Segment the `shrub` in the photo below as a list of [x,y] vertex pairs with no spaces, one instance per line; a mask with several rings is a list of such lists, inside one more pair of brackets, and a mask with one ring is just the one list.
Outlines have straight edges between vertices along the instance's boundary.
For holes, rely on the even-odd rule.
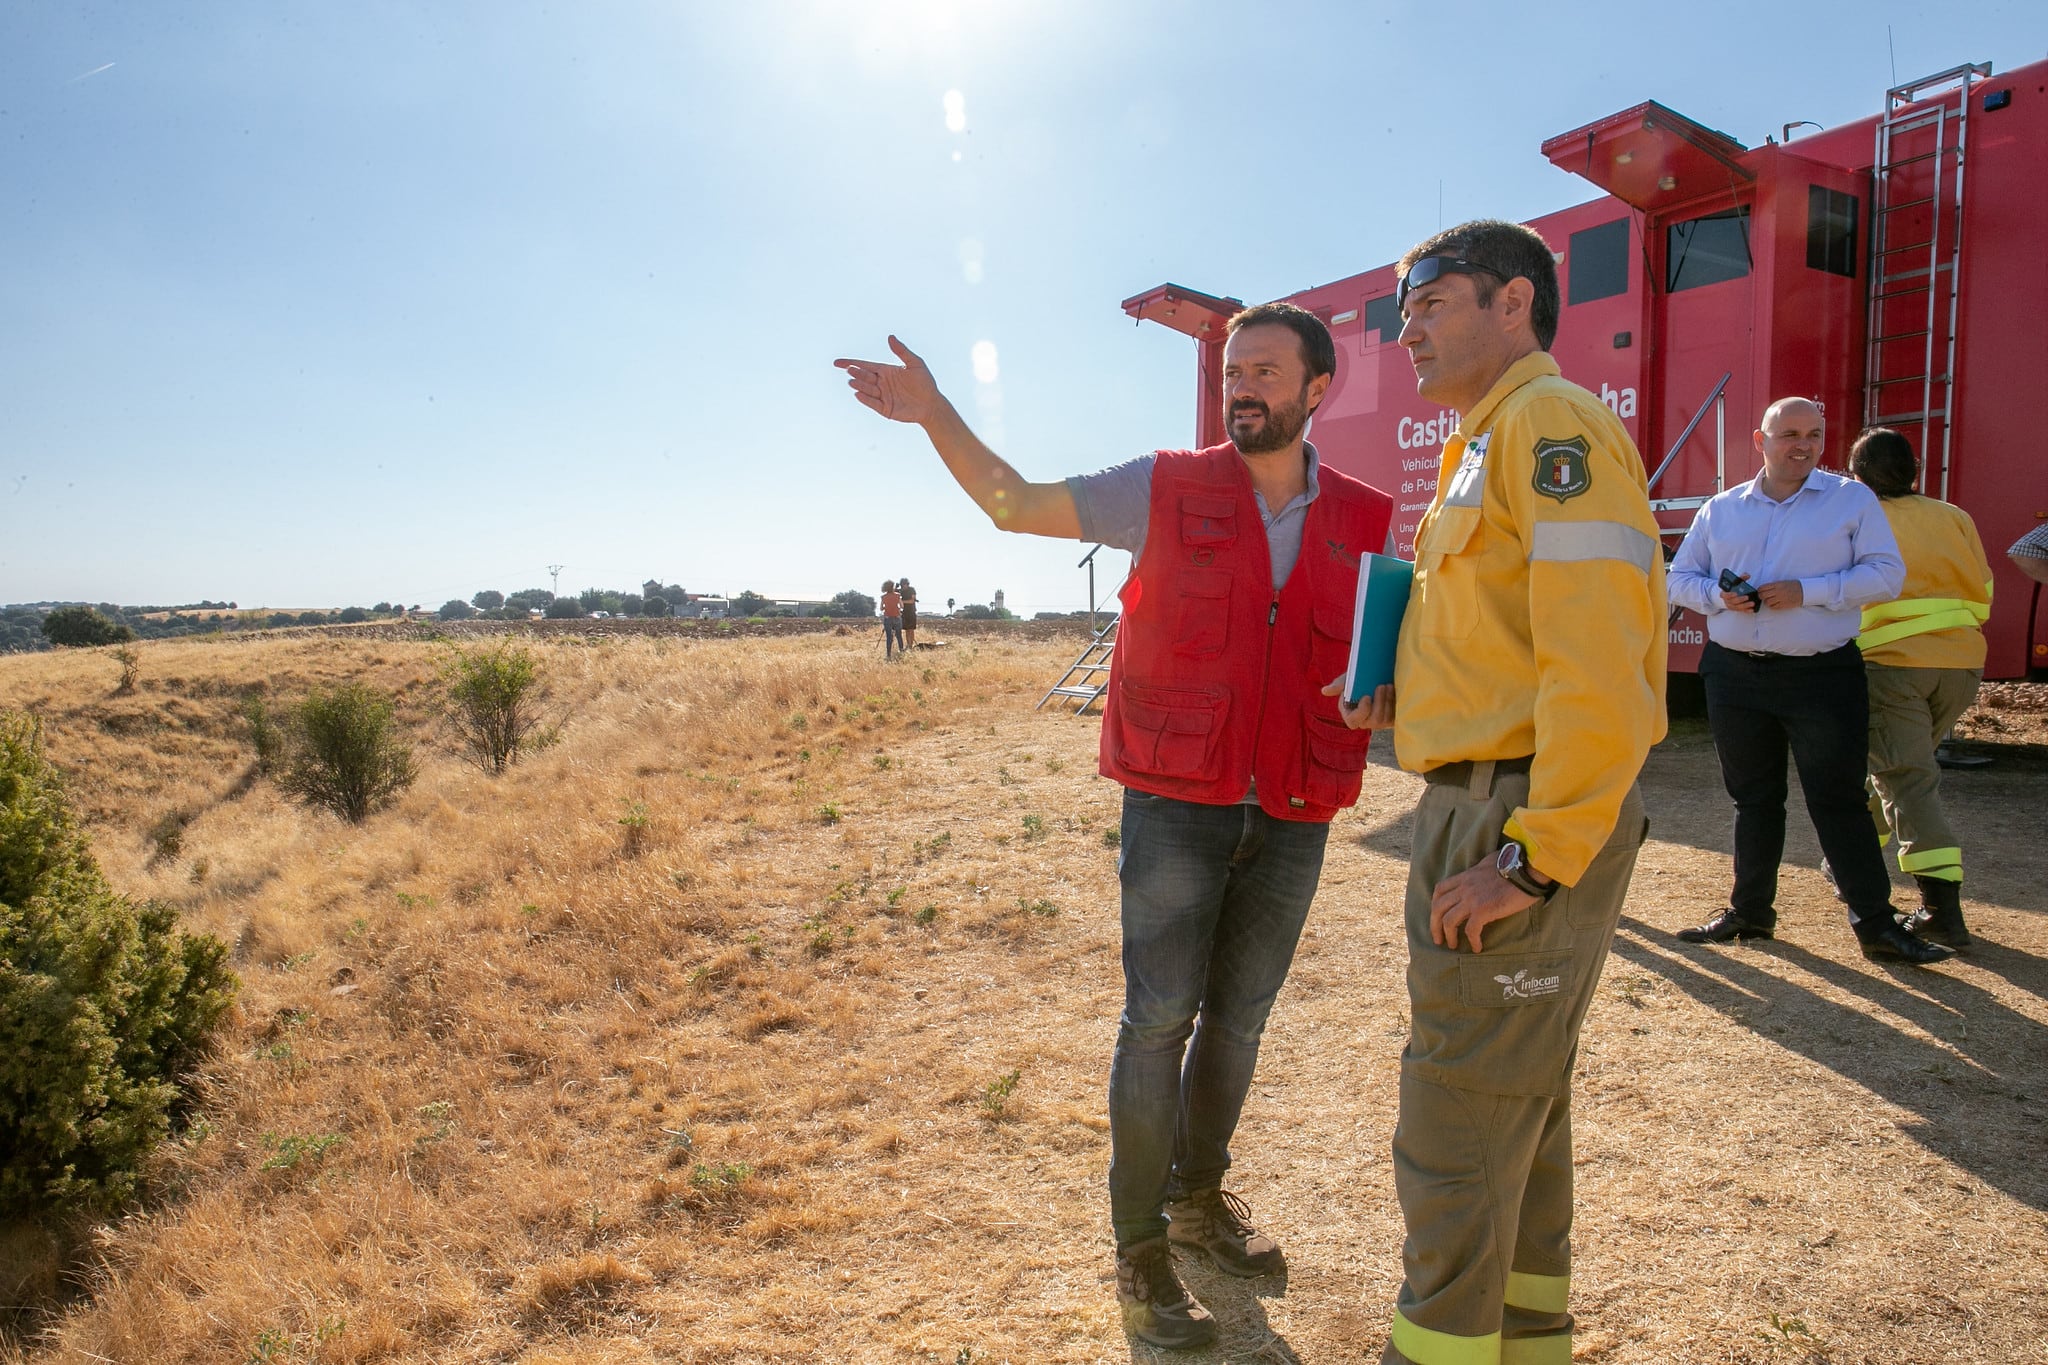
[[251,739],[256,751],[258,772],[269,775],[276,769],[283,754],[285,738],[281,728],[271,716],[267,704],[261,694],[251,691],[244,696],[240,709],[249,727]]
[[467,757],[484,771],[495,775],[517,760],[523,749],[544,747],[558,736],[560,724],[549,725],[542,714],[548,693],[532,654],[518,643],[506,642],[489,649],[457,650],[440,667],[445,690],[443,717],[456,733]]
[[466,619],[477,614],[477,609],[463,599],[449,599],[437,611],[438,619],[445,621]]
[[576,598],[561,597],[550,601],[546,606],[544,614],[546,619],[580,619],[586,614]]
[[108,888],[64,799],[60,777],[42,754],[40,725],[30,717],[0,712],[0,1039],[0,1219],[60,1206],[105,1211],[133,1197],[143,1160],[165,1135],[184,1098],[180,1083],[230,1004],[237,985],[220,940],[175,932],[175,910],[160,904],[134,905]]
[[291,713],[286,756],[279,779],[280,787],[311,804],[325,806],[352,823],[361,823],[367,815],[413,781],[417,772],[409,747],[396,731],[392,699],[363,684],[348,684],[329,692],[317,691],[305,698]]
[[83,647],[122,643],[136,639],[134,630],[129,626],[115,622],[89,606],[59,607],[46,615],[41,624],[42,633],[54,645],[68,647]]
[[119,696],[134,693],[139,676],[140,655],[132,646],[124,644],[113,649],[113,654],[120,666],[121,670],[116,692]]

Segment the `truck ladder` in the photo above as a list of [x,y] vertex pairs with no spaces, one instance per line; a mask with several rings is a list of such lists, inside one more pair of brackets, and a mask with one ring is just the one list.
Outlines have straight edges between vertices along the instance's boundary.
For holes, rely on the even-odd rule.
[[1913,438],[1921,458],[1921,491],[1948,498],[1958,363],[1956,326],[1963,254],[1964,172],[1970,103],[1974,85],[1992,73],[1985,63],[1957,67],[1889,89],[1876,132],[1864,414],[1864,426],[1894,426]]
[[1041,709],[1057,697],[1062,708],[1075,703],[1074,715],[1084,715],[1106,691],[1118,618],[1113,617],[1091,636],[1091,641],[1034,709]]

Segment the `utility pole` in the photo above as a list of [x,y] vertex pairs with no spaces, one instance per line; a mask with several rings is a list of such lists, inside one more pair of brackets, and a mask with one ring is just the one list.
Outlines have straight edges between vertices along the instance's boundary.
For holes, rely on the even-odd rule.
[[559,574],[565,566],[558,564],[553,564],[547,567],[551,577],[551,595],[559,596]]

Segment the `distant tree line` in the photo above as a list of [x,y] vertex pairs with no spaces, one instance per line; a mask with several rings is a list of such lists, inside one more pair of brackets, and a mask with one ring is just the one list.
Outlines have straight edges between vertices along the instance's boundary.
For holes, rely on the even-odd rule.
[[[37,651],[57,646],[85,646],[245,630],[355,623],[421,614],[422,608],[379,600],[374,606],[292,612],[242,611],[234,601],[203,601],[173,606],[124,606],[111,603],[37,603],[0,606],[0,653]],[[877,606],[874,596],[849,588],[824,603],[784,604],[751,589],[717,601],[716,609],[694,599],[679,585],[649,578],[635,591],[591,587],[571,596],[536,587],[508,593],[486,588],[466,600],[450,599],[434,613],[442,620],[481,619],[528,620],[535,612],[550,620],[596,617],[653,618],[702,614],[706,609],[734,617],[873,618]],[[961,604],[955,614],[966,619],[1012,619],[1012,612],[982,604]]]
[[405,608],[382,601],[372,608],[354,606],[333,610],[294,612],[241,611],[234,602],[205,601],[171,606],[126,606],[110,603],[37,603],[0,606],[0,653],[37,651],[57,646],[105,644],[256,629],[358,622],[404,614]]

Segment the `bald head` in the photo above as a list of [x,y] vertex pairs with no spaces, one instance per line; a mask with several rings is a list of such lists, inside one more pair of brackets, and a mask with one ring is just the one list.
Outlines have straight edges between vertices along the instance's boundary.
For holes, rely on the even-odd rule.
[[1780,419],[1790,418],[1803,423],[1810,419],[1817,424],[1823,421],[1821,410],[1813,400],[1801,397],[1784,397],[1775,401],[1765,411],[1761,429],[1767,433],[1775,430]]
[[1809,398],[1787,397],[1773,402],[1766,410],[1761,427],[1754,434],[1753,443],[1763,462],[1762,480],[1765,492],[1781,501],[1802,487],[1824,450],[1825,422],[1819,406]]

